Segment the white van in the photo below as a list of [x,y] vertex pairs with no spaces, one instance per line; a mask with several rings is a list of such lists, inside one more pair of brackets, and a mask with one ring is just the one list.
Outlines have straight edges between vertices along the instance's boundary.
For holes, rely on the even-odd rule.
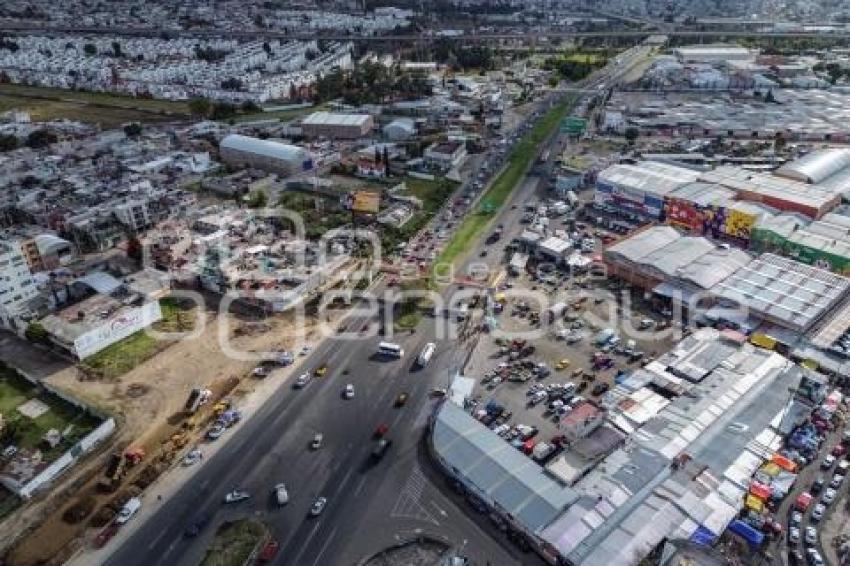
[[119,512],[116,519],[116,524],[122,525],[126,523],[137,513],[141,506],[141,501],[138,497],[133,497],[125,503]]
[[417,362],[420,367],[425,367],[429,362],[435,351],[436,347],[435,343],[429,342],[425,346],[417,358]]

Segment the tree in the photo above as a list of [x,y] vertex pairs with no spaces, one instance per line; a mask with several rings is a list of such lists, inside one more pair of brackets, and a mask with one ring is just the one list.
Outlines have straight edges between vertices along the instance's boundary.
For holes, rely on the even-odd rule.
[[296,99],[297,97],[297,91],[296,87],[294,83],[290,83],[289,94],[289,100],[292,101]]
[[385,170],[386,176],[390,176],[390,162],[389,157],[388,150],[386,146],[384,146],[383,151],[383,162],[385,166]]
[[268,197],[264,191],[260,190],[255,190],[250,196],[247,203],[248,207],[253,208],[263,208],[267,206]]
[[15,135],[11,134],[4,134],[0,136],[0,152],[12,151],[18,148],[19,143],[18,139]]
[[212,106],[210,117],[215,120],[226,120],[236,116],[236,106],[230,102],[215,102]]
[[31,342],[38,343],[49,343],[49,337],[45,328],[39,322],[30,322],[25,330],[25,338]]
[[634,145],[635,142],[639,136],[639,132],[638,128],[634,127],[628,127],[625,131],[624,135],[626,140],[630,145]]
[[85,54],[89,56],[93,56],[97,54],[97,49],[95,45],[91,43],[86,43],[83,48]]
[[142,125],[136,122],[125,125],[123,129],[126,136],[131,138],[138,137],[142,132]]
[[188,106],[190,112],[193,116],[202,117],[208,117],[212,108],[212,103],[207,98],[194,98],[189,101]]
[[786,145],[786,140],[782,132],[776,132],[774,138],[774,151],[777,152],[781,151]]
[[112,45],[113,55],[116,57],[122,57],[123,55],[121,46],[119,42],[113,40]]
[[137,262],[141,262],[143,258],[143,249],[142,245],[140,241],[136,235],[130,235],[128,236],[126,252],[127,257]]
[[51,144],[57,142],[58,138],[56,134],[46,129],[40,129],[32,132],[27,136],[26,145],[31,148],[36,149],[44,148]]
[[240,79],[235,77],[231,77],[226,79],[221,82],[221,88],[227,90],[240,91],[243,87],[243,81]]
[[261,108],[253,101],[247,100],[242,103],[240,107],[243,113],[253,113],[260,112]]
[[766,94],[764,98],[765,103],[775,103],[777,102],[775,98],[772,90],[769,90]]

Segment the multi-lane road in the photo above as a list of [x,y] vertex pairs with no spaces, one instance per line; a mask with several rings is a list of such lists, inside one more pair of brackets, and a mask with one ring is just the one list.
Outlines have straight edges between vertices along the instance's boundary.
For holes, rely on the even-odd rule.
[[[284,384],[253,417],[218,441],[226,443],[178,494],[165,501],[152,518],[139,527],[108,560],[109,565],[197,564],[220,522],[237,517],[255,517],[268,524],[282,549],[276,564],[308,565],[351,564],[400,540],[426,533],[447,541],[479,564],[541,564],[537,556],[522,553],[494,531],[489,522],[459,501],[426,457],[422,439],[434,401],[428,394],[434,387],[445,387],[453,373],[462,366],[470,345],[454,339],[437,340],[437,324],[452,324],[444,319],[426,318],[415,333],[397,334],[391,338],[407,350],[403,360],[384,360],[374,355],[381,336],[359,336],[352,340],[329,338],[311,354],[306,371],[325,363],[330,369],[325,377],[317,378],[301,391]],[[387,424],[393,443],[385,458],[378,463],[369,462],[373,432],[379,424]],[[214,517],[198,538],[184,538],[184,529],[201,513]],[[423,370],[414,367],[415,356],[429,340],[439,344],[431,362]],[[221,504],[225,493],[236,487],[250,491],[253,499],[231,506]],[[537,179],[531,176],[516,190],[512,203],[522,204],[537,189]],[[283,508],[275,505],[271,493],[274,484],[286,482],[292,501]],[[308,509],[317,496],[328,497],[328,506],[320,518],[308,519]],[[344,324],[356,333],[373,318],[354,314]],[[324,434],[324,446],[314,452],[308,446],[316,431]],[[401,391],[410,394],[406,406],[394,408],[394,400]],[[346,401],[341,393],[348,382],[355,386],[355,398]],[[522,208],[507,206],[507,221]]]
[[[398,541],[425,534],[442,539],[479,564],[543,564],[537,556],[521,552],[482,515],[477,514],[453,492],[427,456],[423,440],[429,414],[435,402],[428,393],[436,387],[446,387],[453,374],[460,369],[472,345],[438,331],[437,325],[451,324],[443,319],[426,318],[415,332],[388,337],[373,335],[379,326],[371,314],[354,312],[343,324],[355,335],[352,340],[339,336],[326,339],[311,355],[303,369],[311,370],[325,363],[330,371],[299,391],[284,383],[252,417],[217,442],[225,443],[177,494],[157,504],[161,507],[114,551],[106,563],[113,566],[198,564],[218,525],[231,518],[255,517],[267,524],[282,549],[274,563],[284,565],[352,564]],[[516,225],[524,205],[542,189],[540,177],[530,174],[522,180],[494,222]],[[642,52],[632,51],[587,80],[583,86],[602,90],[638,60]],[[392,446],[383,460],[370,463],[373,433],[379,424],[388,424]],[[384,338],[399,343],[407,351],[403,360],[387,360],[376,357],[376,344]],[[466,268],[472,263],[496,266],[497,254],[480,257],[485,244],[471,241]],[[416,355],[430,341],[438,343],[436,353],[425,369],[413,366]],[[221,504],[225,493],[236,487],[250,491],[252,499],[235,505]],[[292,501],[279,508],[271,497],[274,484],[286,482]],[[212,518],[197,538],[186,538],[183,531],[201,514]],[[324,513],[315,519],[307,517],[312,502],[321,495],[329,500]],[[324,446],[314,452],[308,445],[316,432],[324,434]],[[344,399],[341,392],[347,383],[355,385],[354,399]],[[395,397],[404,391],[410,398],[404,407],[394,407]],[[556,150],[561,142],[557,134],[550,142]]]
[[[553,39],[594,38],[629,38],[642,39],[654,34],[663,34],[668,36],[698,39],[723,37],[728,38],[833,38],[837,40],[850,38],[850,32],[838,31],[829,32],[798,30],[752,31],[708,27],[704,29],[614,29],[601,31],[536,30],[532,33],[517,31],[478,33],[465,32],[448,36],[451,40],[481,42],[509,40],[533,41],[534,37]],[[213,29],[169,30],[146,28],[99,26],[55,25],[30,24],[25,22],[0,20],[0,31],[9,34],[72,34],[111,35],[115,36],[217,38],[225,34],[230,38],[243,39],[316,40],[317,34],[284,31],[236,29],[232,30]],[[395,33],[379,35],[368,35],[349,33],[329,32],[320,35],[320,39],[343,41],[371,42],[432,41],[439,39],[438,35],[424,35],[420,33]]]

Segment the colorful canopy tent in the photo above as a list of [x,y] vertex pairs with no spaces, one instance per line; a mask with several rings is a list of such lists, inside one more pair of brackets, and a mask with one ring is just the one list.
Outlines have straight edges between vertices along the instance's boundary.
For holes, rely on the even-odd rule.
[[796,498],[795,503],[796,508],[804,512],[809,506],[812,500],[812,495],[808,492],[803,492]]
[[745,498],[745,506],[750,509],[760,514],[764,509],[764,504],[763,500],[749,493]]
[[777,453],[772,456],[771,461],[776,464],[783,469],[793,473],[797,471],[797,464],[783,455]]
[[690,541],[703,546],[711,546],[717,540],[717,535],[707,528],[703,526],[699,526],[691,535],[689,538]]
[[757,548],[761,546],[764,540],[764,534],[755,529],[745,522],[737,519],[730,523],[728,529],[729,531],[742,537],[749,543],[752,548]]
[[754,481],[750,486],[749,491],[752,495],[764,501],[770,498],[772,492],[771,487]]

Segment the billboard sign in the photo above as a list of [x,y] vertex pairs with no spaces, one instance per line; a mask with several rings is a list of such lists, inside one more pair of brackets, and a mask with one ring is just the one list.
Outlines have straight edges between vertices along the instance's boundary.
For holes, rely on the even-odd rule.
[[352,194],[351,209],[356,212],[371,213],[378,213],[380,202],[380,193],[365,191],[357,191]]
[[120,310],[117,316],[104,320],[101,325],[81,335],[74,340],[74,349],[77,356],[83,359],[100,351],[112,344],[132,334],[149,326],[162,318],[160,306],[158,301],[153,301],[138,307]]

